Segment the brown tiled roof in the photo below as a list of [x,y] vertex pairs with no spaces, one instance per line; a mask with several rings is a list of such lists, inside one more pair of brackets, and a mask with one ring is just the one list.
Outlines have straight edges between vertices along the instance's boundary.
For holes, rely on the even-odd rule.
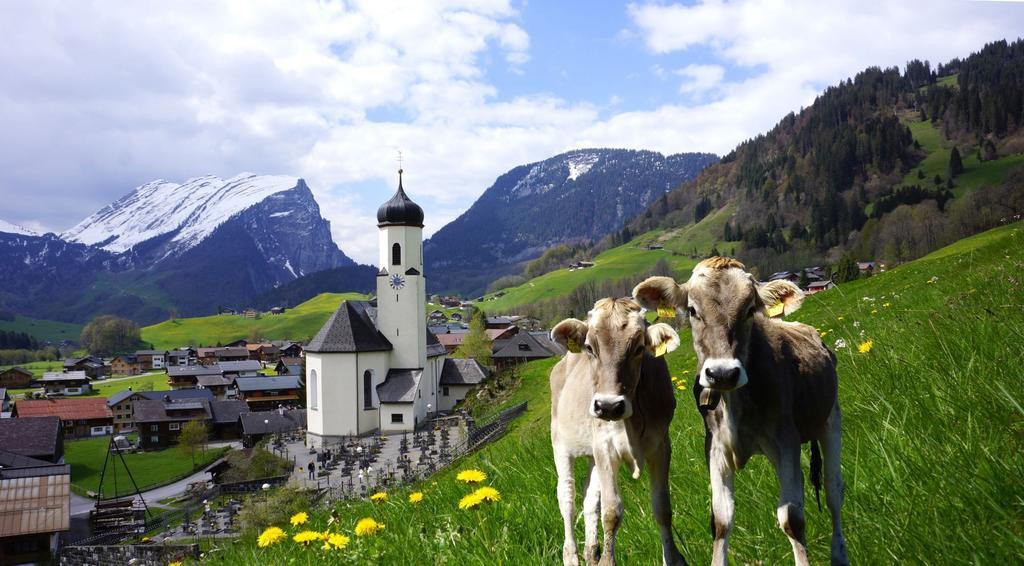
[[19,400],[15,406],[15,412],[18,417],[29,417],[56,416],[64,420],[82,420],[112,418],[112,413],[107,404],[105,398],[99,397],[92,398],[74,398],[35,400]]

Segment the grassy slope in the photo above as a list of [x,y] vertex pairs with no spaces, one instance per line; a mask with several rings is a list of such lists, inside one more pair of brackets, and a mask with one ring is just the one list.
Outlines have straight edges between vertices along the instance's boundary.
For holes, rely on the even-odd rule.
[[[193,471],[191,457],[175,447],[164,450],[126,454],[124,458],[139,488],[143,490],[170,483],[188,475]],[[72,487],[78,494],[84,494],[88,491],[98,492],[100,476],[110,439],[108,436],[70,441],[65,442],[65,462],[71,465]],[[117,465],[117,494],[122,495],[135,491],[119,459]],[[204,456],[201,451],[196,454],[196,468],[204,466],[220,457],[227,449],[208,449]],[[115,487],[113,473],[110,463],[104,480],[104,497],[113,497]]]
[[279,315],[264,315],[259,319],[249,319],[233,315],[223,315],[169,320],[142,329],[142,338],[158,349],[200,344],[211,346],[218,342],[225,343],[240,339],[248,339],[255,333],[262,338],[307,340],[313,337],[343,300],[362,300],[366,296],[356,293],[323,293]]
[[[851,348],[837,349],[844,414],[844,472],[847,485],[844,518],[851,559],[858,563],[938,562],[993,564],[1012,562],[1024,552],[1024,383],[1017,369],[1024,336],[1024,295],[1020,274],[1024,260],[1024,226],[1018,224],[983,233],[874,278],[852,282],[809,299],[793,318],[818,326],[829,345],[842,338],[852,345],[872,339],[875,348],[864,355]],[[299,548],[290,541],[261,551],[250,537],[238,544],[226,543],[207,555],[207,563],[423,563],[427,556],[434,563],[497,564],[559,564],[562,526],[555,496],[555,474],[550,458],[548,372],[555,359],[526,365],[521,387],[508,403],[529,399],[530,411],[516,422],[509,435],[417,487],[427,495],[416,507],[404,501],[409,490],[394,492],[385,504],[360,502],[336,505],[342,532],[351,535],[356,519],[370,515],[387,524],[386,532],[371,539],[356,539],[347,550],[333,553]],[[671,477],[677,530],[690,563],[709,563],[711,546],[707,528],[709,488],[702,450],[702,427],[688,391],[682,391],[672,430],[674,456]],[[783,564],[791,561],[789,544],[774,522],[778,483],[764,458],[757,457],[737,478],[737,516],[731,543],[732,558],[739,563]],[[656,564],[660,550],[649,508],[646,481],[631,481],[622,476],[626,514],[618,539],[619,557],[624,564]],[[502,501],[477,511],[459,511],[456,501],[469,490],[454,480],[456,470],[474,465],[488,473],[487,483],[502,491]],[[808,486],[808,540],[812,563],[827,563],[830,532],[827,511],[814,508]],[[695,362],[688,332],[683,331],[683,347],[668,356],[672,371],[690,383]],[[317,511],[308,527],[326,529],[327,512]]]
[[16,314],[14,321],[0,320],[0,331],[6,331],[23,332],[35,336],[38,340],[58,343],[63,340],[78,341],[84,325],[24,317]]
[[[509,312],[519,306],[568,294],[575,288],[590,281],[612,280],[644,272],[650,269],[661,259],[665,259],[676,272],[687,272],[697,263],[688,256],[695,246],[701,253],[705,253],[717,244],[725,254],[731,244],[720,242],[720,236],[725,223],[731,216],[733,211],[730,205],[714,212],[698,223],[667,231],[655,230],[639,236],[628,243],[606,251],[595,257],[595,267],[571,272],[567,269],[556,270],[530,280],[522,285],[505,290],[505,295],[494,300],[490,294],[477,306],[489,312]],[[649,250],[645,248],[653,242],[664,246],[663,250]]]

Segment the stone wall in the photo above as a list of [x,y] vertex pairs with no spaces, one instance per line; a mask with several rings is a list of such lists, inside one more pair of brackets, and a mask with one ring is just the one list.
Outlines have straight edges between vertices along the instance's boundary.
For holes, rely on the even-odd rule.
[[165,566],[170,562],[187,558],[199,559],[199,546],[195,544],[181,545],[166,545],[150,544],[144,545],[71,546],[66,546],[61,550],[60,559],[61,566],[93,566],[117,564],[121,565],[132,564],[136,566]]

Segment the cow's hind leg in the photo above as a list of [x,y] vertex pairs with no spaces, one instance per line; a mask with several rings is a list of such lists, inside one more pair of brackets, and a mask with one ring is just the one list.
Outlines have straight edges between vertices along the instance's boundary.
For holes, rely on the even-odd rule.
[[728,537],[733,526],[734,512],[733,486],[734,470],[730,467],[725,455],[724,449],[713,442],[709,455],[710,480],[712,493],[712,511],[714,536],[712,566],[724,566],[728,564]]
[[574,511],[575,489],[573,473],[573,458],[556,447],[554,451],[555,465],[558,477],[557,490],[557,495],[564,526],[563,559],[563,564],[567,566],[578,566],[578,560],[576,549],[576,544],[573,531],[574,521]]
[[845,539],[843,533],[840,514],[843,503],[845,487],[840,464],[841,444],[841,411],[837,401],[830,416],[824,433],[820,441],[822,447],[827,505],[831,515],[833,531],[831,542],[831,564],[844,566],[849,564]]
[[600,557],[600,547],[598,539],[598,528],[600,517],[600,479],[597,474],[597,469],[591,460],[583,506],[583,512],[585,524],[585,544],[584,559],[588,565],[597,564]]
[[652,508],[654,516],[659,528],[662,546],[664,566],[685,566],[686,562],[675,544],[672,531],[672,515],[670,491],[668,479],[671,457],[671,446],[667,434],[661,447],[653,451],[652,455],[647,459],[650,477]]
[[771,457],[775,466],[780,487],[780,495],[777,516],[779,525],[791,542],[795,564],[799,566],[809,566],[806,548],[803,490],[804,485],[802,470],[800,466],[800,444],[797,436],[793,434],[778,448],[778,452]]

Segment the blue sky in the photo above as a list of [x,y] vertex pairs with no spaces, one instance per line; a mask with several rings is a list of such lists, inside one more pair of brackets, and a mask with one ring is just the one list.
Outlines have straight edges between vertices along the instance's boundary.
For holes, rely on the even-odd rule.
[[208,173],[227,178],[244,171],[306,177],[341,248],[361,262],[375,260],[374,211],[394,191],[397,150],[404,151],[408,193],[426,208],[428,234],[459,215],[504,171],[575,148],[599,146],[725,153],[741,141],[768,129],[786,113],[808,105],[820,90],[872,65],[901,66],[912,57],[938,62],[969,54],[991,40],[1016,38],[1024,28],[1024,5],[1013,2],[892,2],[739,0],[731,2],[519,2],[507,0],[446,0],[442,2],[402,2],[397,0],[157,2],[108,3],[43,0],[0,6],[0,31],[6,42],[0,53],[0,122],[8,135],[0,140],[0,218],[40,231],[63,231],[140,184],[159,178],[180,181]]

